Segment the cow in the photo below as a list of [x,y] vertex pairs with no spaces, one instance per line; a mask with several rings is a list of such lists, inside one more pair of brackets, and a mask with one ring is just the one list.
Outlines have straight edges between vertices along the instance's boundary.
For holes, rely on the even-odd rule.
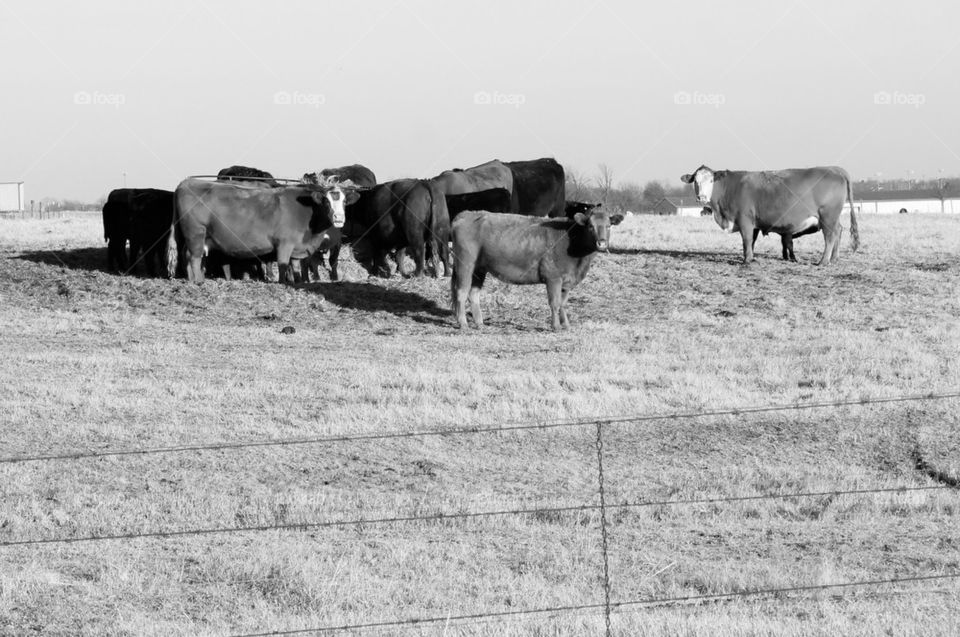
[[442,261],[445,275],[448,261],[449,221],[445,198],[432,180],[400,179],[379,185],[371,190],[361,193],[359,201],[349,210],[345,233],[350,237],[354,258],[372,275],[389,277],[391,273],[386,256],[392,251],[397,251],[397,268],[401,275],[405,275],[402,269],[403,255],[407,247],[411,250],[415,263],[414,276],[422,276],[428,248],[432,256],[435,276],[439,276],[440,269],[438,261]]
[[[164,268],[164,252],[173,215],[173,192],[159,189],[140,189],[124,188],[111,191],[103,208],[104,235],[108,245],[108,270],[130,271],[141,259],[144,263],[148,276],[157,276]],[[129,239],[130,245],[129,262],[126,251],[126,244]]]
[[261,185],[265,187],[279,187],[280,184],[276,181],[271,173],[251,167],[236,165],[222,169],[218,172],[217,179],[223,181],[238,181],[254,185]]
[[468,296],[476,328],[482,327],[483,321],[479,300],[479,292],[488,273],[506,282],[518,284],[546,284],[551,316],[551,325],[554,330],[569,327],[566,305],[569,293],[585,276],[597,251],[607,249],[611,226],[619,222],[610,218],[606,211],[595,211],[589,214],[577,213],[570,219],[546,219],[521,215],[472,212],[462,212],[452,224],[454,266],[451,281],[451,300],[456,321],[460,328],[467,328],[466,303]]
[[[349,184],[359,190],[366,190],[374,188],[377,184],[375,175],[371,169],[359,164],[355,164],[334,168],[327,168],[315,173],[305,173],[302,179],[303,183],[312,183],[316,184],[336,180],[343,184]],[[338,261],[342,243],[350,240],[343,232],[330,232],[331,238],[329,244],[323,246],[307,259],[300,260],[300,275],[302,281],[309,282],[312,274],[313,281],[319,280],[319,266],[323,264],[323,256],[325,252],[329,253],[330,280],[335,281],[339,280],[338,267]],[[346,215],[351,217],[351,208],[357,204],[354,202],[346,207]]]
[[[288,186],[265,188],[236,183],[227,183],[188,178],[179,184],[175,192],[178,230],[183,242],[189,280],[202,283],[204,276],[201,266],[201,257],[208,249],[217,249],[230,257],[239,258],[258,257],[276,251],[281,282],[294,283],[290,265],[291,259],[309,256],[327,241],[332,228],[342,228],[345,218],[344,205],[357,195],[355,191],[343,188],[339,184]],[[172,233],[167,249],[170,256],[168,271],[173,277],[177,259],[176,233]]]
[[852,183],[845,169],[833,166],[757,172],[714,170],[702,165],[693,172],[680,177],[684,183],[693,184],[698,201],[711,211],[717,224],[727,232],[740,232],[743,246],[744,264],[754,262],[753,246],[758,232],[775,232],[783,237],[783,253],[786,258],[792,253],[792,237],[823,230],[825,245],[819,264],[825,266],[838,259],[842,229],[839,219],[846,199],[850,202],[851,250],[856,251],[859,246],[859,233],[853,206]]
[[451,223],[460,212],[470,210],[508,213],[513,212],[513,199],[512,192],[503,188],[495,188],[476,192],[446,196],[445,198],[449,216]]
[[[315,174],[322,178],[336,178],[342,182],[350,181],[358,187],[371,188],[377,184],[376,177],[373,171],[365,166],[358,164],[354,164],[339,167],[323,169]],[[313,179],[309,173],[304,175],[304,179]]]
[[495,188],[503,188],[513,193],[514,186],[513,173],[509,167],[498,160],[493,160],[470,168],[447,170],[432,178],[434,184],[444,196],[458,195],[478,192]]
[[532,216],[565,217],[565,175],[563,167],[552,158],[542,158],[537,160],[505,162],[506,166],[511,170],[513,178],[513,201],[512,212]]
[[602,203],[594,203],[566,200],[564,207],[564,216],[571,218],[578,213],[587,214],[602,205]]

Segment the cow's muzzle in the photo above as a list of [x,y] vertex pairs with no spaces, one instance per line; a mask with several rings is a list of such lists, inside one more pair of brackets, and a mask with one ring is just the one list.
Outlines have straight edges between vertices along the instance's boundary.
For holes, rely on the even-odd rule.
[[603,239],[599,239],[601,240],[598,240],[597,245],[598,249],[605,252],[608,251],[608,241]]

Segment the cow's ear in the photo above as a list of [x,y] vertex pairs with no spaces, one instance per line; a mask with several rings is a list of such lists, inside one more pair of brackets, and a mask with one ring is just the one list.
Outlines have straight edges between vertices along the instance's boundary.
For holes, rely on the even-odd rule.
[[322,205],[326,197],[326,191],[313,190],[310,194],[312,200],[317,204]]
[[683,174],[680,179],[683,182],[688,184],[693,182],[693,175],[691,174]]
[[359,192],[355,189],[348,189],[344,190],[345,200],[345,205],[351,205],[355,203],[359,200],[360,196]]
[[623,221],[624,217],[624,215],[619,213],[610,217],[611,226],[612,225],[618,225]]
[[573,217],[574,221],[579,225],[583,226],[587,225],[588,220],[588,216],[582,213],[577,212]]

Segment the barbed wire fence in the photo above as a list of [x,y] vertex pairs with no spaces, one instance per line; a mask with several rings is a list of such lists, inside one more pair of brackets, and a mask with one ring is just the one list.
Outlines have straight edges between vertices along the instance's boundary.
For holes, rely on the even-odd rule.
[[607,502],[604,467],[604,428],[613,425],[634,425],[661,421],[871,405],[960,399],[960,391],[892,397],[678,412],[652,415],[644,414],[529,422],[516,422],[482,426],[402,432],[322,436],[301,438],[211,442],[176,446],[88,450],[0,457],[0,465],[196,452],[432,437],[442,437],[589,427],[595,430],[597,502],[566,506],[517,508],[370,518],[301,521],[292,523],[141,531],[121,533],[14,539],[0,541],[0,549],[49,545],[125,541],[275,531],[310,531],[357,526],[442,523],[507,516],[538,516],[547,514],[596,513],[599,520],[600,581],[604,598],[599,602],[528,609],[412,618],[239,634],[233,637],[257,637],[269,635],[324,634],[412,628],[433,625],[457,625],[492,622],[524,617],[555,617],[574,614],[603,615],[606,636],[612,635],[611,622],[612,613],[636,612],[648,608],[725,602],[739,599],[779,597],[825,591],[851,591],[885,586],[960,581],[960,571],[933,573],[835,583],[746,590],[694,595],[611,600],[607,512],[646,508],[728,504],[746,502],[859,495],[958,491],[959,479],[931,467],[922,457],[915,457],[916,468],[937,484],[775,493],[749,495]]

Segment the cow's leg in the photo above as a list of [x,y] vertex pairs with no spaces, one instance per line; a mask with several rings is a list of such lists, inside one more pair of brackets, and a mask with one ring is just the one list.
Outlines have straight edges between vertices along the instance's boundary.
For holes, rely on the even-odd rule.
[[[158,249],[160,242],[156,242],[145,251],[144,256],[146,271],[148,277],[154,278],[157,276],[158,264],[162,269],[162,265],[160,262],[160,253]],[[162,242],[164,246],[167,242]]]
[[204,230],[194,233],[188,237],[184,236],[184,251],[188,280],[197,283],[204,282],[203,259],[207,251]]
[[480,303],[480,292],[486,276],[486,271],[474,267],[471,279],[471,286],[469,295],[471,306],[471,312],[473,316],[476,328],[483,328],[483,315]]
[[119,242],[115,237],[111,237],[108,241],[108,246],[107,250],[108,254],[107,262],[107,267],[109,271],[114,272],[120,270],[120,261],[118,251]]
[[465,259],[455,271],[451,281],[451,302],[454,315],[457,326],[461,329],[466,329],[468,326],[466,315],[466,305],[470,290],[473,276],[473,270],[475,261],[471,259]]
[[222,267],[223,276],[226,281],[232,281],[232,262],[229,258],[225,258],[223,262]]
[[[332,245],[329,250],[330,281],[335,281],[339,280],[338,269],[338,263],[341,246],[338,242],[336,245]],[[313,272],[319,281],[318,271],[316,262],[314,260],[313,265]],[[318,259],[322,261],[322,256],[318,256]]]
[[832,255],[832,259],[834,263],[838,262],[839,257],[840,246],[842,242],[843,228],[838,222],[837,228],[836,237],[833,248]]
[[426,246],[421,236],[419,239],[410,244],[410,248],[415,265],[415,268],[412,274],[413,277],[423,277],[425,273],[425,252]]
[[753,249],[753,239],[755,230],[750,223],[742,223],[740,226],[740,230],[742,238],[744,258],[744,264],[747,265],[751,264],[755,259]]
[[561,291],[559,314],[561,327],[565,328],[569,328],[569,319],[566,308],[570,290],[564,287]]
[[781,235],[782,253],[782,259],[786,261],[791,261],[796,262],[793,246],[793,240],[792,235],[788,234]]
[[437,278],[441,276],[440,262],[439,243],[435,237],[431,237],[428,246],[430,249],[430,261],[433,272],[432,274],[433,278]]
[[561,324],[560,316],[562,304],[562,280],[548,280],[546,284],[547,290],[548,300],[551,312],[551,326],[554,331],[560,330]]
[[292,258],[290,261],[290,276],[292,276],[294,283],[309,282],[309,279],[303,277],[304,269],[304,259],[298,258]]
[[753,235],[752,239],[751,248],[755,250],[755,245],[760,233],[760,229],[754,229],[753,231]]
[[[404,248],[399,248],[394,251],[393,256],[396,266],[396,270],[398,274],[402,277],[406,277],[403,266],[406,249]],[[388,279],[389,278],[390,274],[387,274]]]
[[196,253],[189,248],[186,250],[187,270],[187,277],[190,282],[201,283],[204,281],[204,275],[202,267],[202,252]]
[[442,262],[444,276],[450,276],[452,273],[452,266],[451,253],[449,244],[445,239],[438,242],[440,258]]
[[290,244],[284,244],[277,247],[277,260],[280,283],[295,284],[294,274],[291,267],[291,259],[294,245]]
[[824,266],[829,265],[833,256],[835,248],[838,243],[838,234],[839,222],[836,227],[829,227],[825,226],[822,228],[825,242],[824,251],[818,266]]
[[384,278],[391,278],[391,270],[389,265],[387,252],[379,250],[374,258],[374,263],[377,276]]

